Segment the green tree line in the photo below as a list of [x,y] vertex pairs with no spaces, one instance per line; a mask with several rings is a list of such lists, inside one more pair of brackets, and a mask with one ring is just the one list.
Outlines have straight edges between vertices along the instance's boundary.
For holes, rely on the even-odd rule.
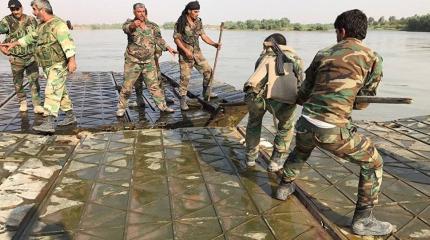
[[[283,18],[279,19],[271,19],[236,21],[225,21],[225,29],[236,30],[276,30],[299,31],[325,31],[333,28],[333,24],[309,24],[291,23],[288,18]],[[430,32],[430,14],[422,15],[421,16],[417,15],[410,17],[397,19],[395,16],[391,16],[387,19],[383,16],[376,19],[372,17],[368,17],[369,27],[371,29],[393,30],[412,31]],[[92,30],[107,29],[121,29],[122,24],[118,23],[113,24],[100,24],[74,25],[75,29],[88,29]],[[166,22],[161,27],[165,29],[173,29],[175,22]],[[212,27],[216,28],[217,26],[208,25],[205,27]]]
[[430,14],[420,15],[422,16],[416,15],[411,17],[398,19],[394,16],[390,16],[387,20],[384,16],[379,17],[378,20],[370,16],[368,20],[370,29],[375,29],[396,30],[411,31],[430,32]]
[[[332,24],[307,24],[291,23],[288,18],[283,18],[279,19],[269,19],[255,20],[257,19],[242,21],[226,21],[224,25],[225,29],[234,30],[285,30],[308,31],[323,31],[328,30],[332,28]],[[175,22],[167,22],[161,26],[165,29],[173,29]],[[210,27],[216,27],[214,26],[207,26]]]

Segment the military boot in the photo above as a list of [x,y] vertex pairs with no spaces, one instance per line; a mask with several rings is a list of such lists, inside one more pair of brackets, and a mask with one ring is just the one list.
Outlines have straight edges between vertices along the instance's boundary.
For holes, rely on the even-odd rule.
[[34,107],[34,113],[39,114],[43,114],[45,113],[45,109],[40,105],[38,105]]
[[246,164],[248,167],[252,167],[256,165],[256,160],[258,159],[259,153],[259,149],[257,148],[253,148],[255,149],[248,149],[246,153]]
[[38,126],[33,126],[33,130],[38,132],[47,133],[54,133],[55,131],[55,117],[51,115],[48,115],[48,116],[44,118],[44,120],[42,124]]
[[386,235],[390,234],[393,230],[393,225],[388,222],[379,221],[374,217],[372,212],[373,210],[373,206],[362,209],[356,208],[353,218],[352,223],[352,230],[354,234],[365,236],[379,236]]
[[211,87],[205,86],[203,86],[203,90],[202,92],[204,100],[207,101],[209,98],[209,91],[210,93],[210,98],[216,98],[218,97],[217,94],[216,94],[211,91],[210,92]]
[[174,111],[175,110],[169,107],[164,103],[162,103],[157,106],[160,110],[160,111],[168,113],[173,113]]
[[269,165],[267,171],[270,172],[276,172],[284,167],[283,166],[283,165],[287,157],[287,153],[281,153],[275,150],[273,150]]
[[137,96],[136,99],[136,103],[138,107],[144,108],[145,106],[145,102],[143,98],[143,96]]
[[275,197],[279,200],[283,200],[283,201],[287,200],[288,197],[293,194],[295,190],[295,186],[293,182],[286,182],[282,180],[281,181],[277,190],[276,195]]
[[26,100],[22,100],[21,102],[20,100],[20,104],[19,111],[22,112],[26,112],[28,109],[27,105],[27,101]]
[[66,126],[77,122],[76,116],[75,115],[72,110],[70,110],[66,112],[66,116],[65,117],[62,121],[58,123],[58,126]]
[[180,106],[181,110],[185,111],[189,110],[189,108],[187,104],[186,97],[187,96],[181,96],[180,101]]
[[168,96],[165,92],[165,99],[166,103],[170,105],[170,104],[174,104],[174,100],[168,97]]

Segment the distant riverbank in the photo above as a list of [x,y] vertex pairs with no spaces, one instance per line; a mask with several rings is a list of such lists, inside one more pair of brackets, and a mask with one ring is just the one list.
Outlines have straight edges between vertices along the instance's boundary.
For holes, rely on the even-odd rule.
[[[275,30],[280,31],[327,31],[333,29],[333,24],[325,24],[319,23],[311,24],[291,23],[288,18],[281,18],[279,19],[271,19],[236,21],[226,21],[224,28],[227,30],[248,30],[257,31],[261,30],[266,31],[271,31]],[[397,19],[393,16],[388,17],[388,20],[383,16],[377,20],[370,16],[368,20],[369,24],[369,29],[376,30],[394,30],[405,31],[426,32],[430,32],[430,14],[420,16],[416,15],[411,17]],[[122,29],[122,23],[115,23],[113,24],[94,24],[74,25],[74,29],[81,30],[91,30],[114,29]],[[168,22],[161,25],[162,29],[173,29],[175,22]],[[205,25],[205,29],[218,29],[219,25]]]

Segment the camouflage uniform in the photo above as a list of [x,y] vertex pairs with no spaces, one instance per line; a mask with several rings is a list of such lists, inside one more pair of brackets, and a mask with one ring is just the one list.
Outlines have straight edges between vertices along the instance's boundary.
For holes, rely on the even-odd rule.
[[75,55],[75,46],[66,23],[55,15],[50,21],[39,24],[36,30],[18,40],[21,46],[25,47],[34,42],[36,46],[35,51],[35,56],[38,63],[42,68],[47,79],[45,90],[45,96],[44,107],[48,115],[57,117],[60,109],[65,112],[72,110],[72,102],[68,94],[66,86],[67,72],[68,74],[67,63],[67,59]]
[[[33,55],[34,53],[34,45],[32,44],[25,47],[19,46],[10,50],[10,55],[9,59],[13,76],[13,80],[16,93],[20,102],[26,100],[26,96],[23,85],[24,79],[24,72],[26,72],[31,91],[32,101],[34,107],[40,105],[40,87],[38,79],[39,75],[38,67]],[[8,34],[4,42],[6,43],[13,42],[34,30],[37,26],[36,18],[23,14],[24,21],[22,23],[12,15],[8,15],[0,21],[0,34]]]
[[357,207],[373,206],[377,201],[382,178],[383,160],[369,138],[356,133],[356,129],[350,122],[350,116],[354,106],[355,97],[359,94],[370,95],[375,95],[377,87],[382,77],[382,59],[378,54],[367,47],[359,40],[352,38],[347,38],[332,47],[319,51],[310,66],[306,71],[306,78],[300,89],[298,102],[303,104],[303,115],[335,126],[331,128],[320,128],[301,117],[297,123],[296,130],[296,147],[284,164],[283,179],[286,183],[294,180],[305,162],[309,157],[313,149],[317,146],[330,152],[337,156],[358,164],[361,168],[359,182]]
[[205,34],[202,22],[200,18],[199,18],[194,22],[194,26],[190,26],[188,22],[185,28],[185,33],[183,34],[178,32],[175,24],[173,37],[178,38],[183,42],[185,47],[193,53],[193,59],[188,59],[182,50],[178,47],[179,56],[180,74],[180,89],[179,87],[180,96],[186,96],[191,75],[192,68],[195,67],[199,72],[203,74],[203,86],[206,87],[209,85],[212,74],[212,69],[207,61],[204,57],[199,46],[199,37]]
[[[160,47],[156,46],[154,57],[157,72],[158,80],[158,84],[163,93],[165,97],[164,90],[165,92],[165,87],[163,83],[163,79],[162,77],[160,68],[159,63],[159,58],[161,57],[162,53],[163,50]],[[138,79],[135,83],[134,85],[137,98],[138,97],[142,97],[143,87],[143,78],[141,74]]]
[[[294,115],[296,107],[296,104],[289,104],[266,98],[268,77],[267,68],[269,65],[268,61],[262,62],[263,57],[270,61],[275,62],[275,55],[271,49],[263,51],[263,52],[256,64],[256,72],[260,71],[260,69],[266,73],[265,77],[259,81],[257,85],[253,87],[249,80],[244,86],[244,92],[246,92],[245,100],[248,106],[249,114],[246,132],[246,142],[247,158],[250,160],[255,160],[258,156],[262,124],[263,117],[267,110],[275,117],[279,120],[277,133],[274,142],[274,153],[272,157],[287,153],[294,133],[294,128],[293,128],[295,119]],[[296,78],[299,84],[303,79],[303,60],[296,54],[292,48],[280,45],[282,48],[285,55],[291,60],[294,70],[297,74],[298,78]]]
[[[157,24],[149,21],[146,22],[147,29],[143,30],[139,28],[132,32],[130,32],[130,24],[132,24],[135,19],[128,19],[123,25],[123,31],[128,37],[128,44],[125,54],[124,77],[124,82],[121,91],[118,106],[119,109],[125,109],[133,86],[137,80],[142,78],[151,94],[157,106],[166,105],[163,91],[160,88],[156,62],[154,57],[156,46],[159,46],[162,51],[167,51],[167,45],[161,36],[160,30]],[[141,94],[142,92],[142,87],[141,80],[139,80],[137,86],[136,93]]]

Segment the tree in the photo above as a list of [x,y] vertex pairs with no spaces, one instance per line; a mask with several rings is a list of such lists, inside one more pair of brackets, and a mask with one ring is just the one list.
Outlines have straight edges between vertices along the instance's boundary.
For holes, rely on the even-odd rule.
[[386,21],[384,16],[381,16],[378,21],[378,24],[384,24]]
[[395,22],[397,20],[395,16],[390,16],[388,20],[390,22]]
[[368,20],[368,24],[370,25],[374,25],[376,21],[375,20],[373,17],[369,17]]

